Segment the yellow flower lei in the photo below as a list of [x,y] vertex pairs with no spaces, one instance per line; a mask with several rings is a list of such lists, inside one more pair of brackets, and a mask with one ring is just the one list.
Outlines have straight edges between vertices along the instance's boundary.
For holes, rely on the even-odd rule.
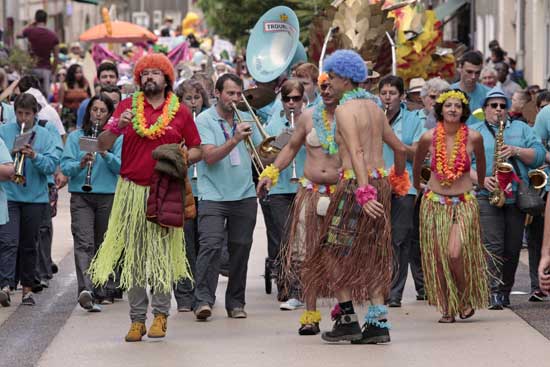
[[266,177],[270,179],[271,181],[271,185],[274,186],[277,184],[280,172],[278,168],[272,164],[270,164],[263,170],[259,177],[259,179],[266,178]]
[[463,92],[454,90],[450,90],[441,94],[440,95],[437,99],[436,102],[441,104],[445,102],[447,99],[451,98],[455,98],[461,100],[464,104],[468,105],[469,104],[468,100]]
[[132,108],[134,115],[132,123],[133,128],[138,135],[153,140],[158,138],[164,135],[166,128],[170,123],[179,109],[180,105],[178,98],[174,93],[170,92],[164,105],[162,113],[158,118],[156,122],[148,127],[146,127],[146,120],[144,112],[144,92],[136,92],[133,97],[132,102]]
[[321,321],[321,315],[320,311],[304,311],[300,318],[300,324],[303,325],[309,324],[318,323]]

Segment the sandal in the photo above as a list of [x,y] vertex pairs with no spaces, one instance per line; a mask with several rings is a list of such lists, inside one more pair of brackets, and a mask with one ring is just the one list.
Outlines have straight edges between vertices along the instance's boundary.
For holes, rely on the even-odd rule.
[[303,324],[299,329],[299,335],[315,335],[319,333],[320,331],[319,324],[317,323],[309,323],[307,324]]
[[454,323],[456,321],[454,316],[447,315],[443,315],[438,321],[438,323]]
[[469,318],[473,316],[475,314],[475,310],[472,308],[470,308],[470,311],[466,313],[464,313],[460,312],[459,315],[460,319],[464,320]]

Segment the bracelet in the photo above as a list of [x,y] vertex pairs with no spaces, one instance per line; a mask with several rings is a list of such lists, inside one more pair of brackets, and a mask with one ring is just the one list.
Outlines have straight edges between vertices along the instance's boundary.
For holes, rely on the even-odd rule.
[[365,185],[358,188],[357,188],[355,192],[355,197],[357,202],[361,207],[371,200],[376,200],[377,198],[377,189],[373,186],[369,184]]
[[411,185],[409,175],[407,171],[405,170],[402,175],[398,176],[395,171],[395,166],[392,166],[389,176],[390,185],[392,186],[393,192],[400,196],[404,196],[409,192]]
[[269,178],[271,181],[271,185],[274,186],[277,184],[280,172],[278,168],[272,164],[270,164],[263,170],[259,177],[259,179],[265,178]]

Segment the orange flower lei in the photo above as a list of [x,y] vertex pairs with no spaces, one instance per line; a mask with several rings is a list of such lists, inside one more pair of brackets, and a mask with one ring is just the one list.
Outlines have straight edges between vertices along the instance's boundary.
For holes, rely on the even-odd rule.
[[442,186],[449,186],[464,173],[468,157],[466,148],[468,136],[468,128],[464,123],[456,133],[453,145],[453,149],[449,160],[447,152],[446,133],[442,122],[439,122],[436,127],[433,136],[432,144],[434,148],[435,159],[432,160],[431,168],[440,182]]
[[132,109],[134,116],[132,123],[134,130],[139,136],[154,140],[164,135],[166,128],[170,123],[179,109],[180,105],[178,98],[171,91],[169,94],[161,115],[154,124],[147,127],[144,111],[144,96],[143,92],[136,92],[133,97],[132,104]]

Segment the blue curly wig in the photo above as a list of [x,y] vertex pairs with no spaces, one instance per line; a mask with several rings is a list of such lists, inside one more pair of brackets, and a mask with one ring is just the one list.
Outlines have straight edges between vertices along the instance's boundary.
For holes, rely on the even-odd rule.
[[341,77],[349,79],[356,83],[361,83],[366,79],[368,70],[361,56],[353,50],[338,50],[331,54],[324,62],[324,72],[332,72]]

